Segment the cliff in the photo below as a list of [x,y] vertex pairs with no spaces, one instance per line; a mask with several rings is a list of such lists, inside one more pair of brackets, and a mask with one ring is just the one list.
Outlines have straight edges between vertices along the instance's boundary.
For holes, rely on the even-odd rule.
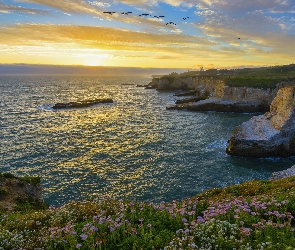
[[44,205],[44,204],[41,198],[42,190],[39,177],[16,177],[9,173],[0,173],[0,208],[4,209],[13,210],[18,206],[26,205],[27,206],[35,206],[40,207]]
[[276,156],[285,157],[295,155],[295,86],[290,86],[279,89],[277,94],[270,106],[270,111],[262,115],[252,117],[249,121],[243,123],[234,130],[234,133],[229,142],[226,152],[231,155],[254,157],[263,157]]
[[[295,85],[294,80],[277,82],[277,84],[271,84],[272,88],[247,87],[247,85],[251,86],[251,83],[245,83],[246,86],[227,86],[228,82],[232,81],[230,77],[206,76],[180,77],[181,76],[167,76],[160,78],[154,79],[151,83],[153,87],[160,91],[167,90],[182,90],[189,91],[186,93],[194,93],[195,97],[193,98],[187,98],[183,100],[180,100],[174,105],[167,107],[169,109],[203,111],[237,112],[246,112],[250,113],[255,112],[267,112],[272,101],[280,88]],[[250,77],[248,81],[252,81]],[[265,80],[263,77],[261,81]]]

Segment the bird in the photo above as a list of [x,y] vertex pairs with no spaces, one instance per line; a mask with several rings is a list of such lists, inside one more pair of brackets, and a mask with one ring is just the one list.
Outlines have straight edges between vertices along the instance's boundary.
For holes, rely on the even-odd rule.
[[103,12],[103,13],[112,15],[113,14],[117,12]]
[[240,38],[241,37],[237,38],[240,39]]
[[123,12],[120,14],[124,14],[127,15],[133,13],[131,12]]
[[184,17],[183,20],[185,20],[189,18],[190,17]]

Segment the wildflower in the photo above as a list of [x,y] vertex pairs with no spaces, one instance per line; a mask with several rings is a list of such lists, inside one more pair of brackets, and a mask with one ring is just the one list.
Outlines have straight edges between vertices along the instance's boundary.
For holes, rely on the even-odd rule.
[[77,244],[76,247],[78,249],[83,245],[81,244]]
[[144,218],[140,218],[139,221],[142,222],[144,221]]
[[151,228],[152,226],[152,224],[148,224],[147,227]]
[[248,236],[250,235],[251,229],[249,228],[240,228],[240,231],[244,234]]
[[94,226],[91,226],[90,229],[91,232],[97,232],[98,230],[98,228]]
[[85,234],[81,234],[80,236],[82,240],[86,240],[88,237],[89,236]]

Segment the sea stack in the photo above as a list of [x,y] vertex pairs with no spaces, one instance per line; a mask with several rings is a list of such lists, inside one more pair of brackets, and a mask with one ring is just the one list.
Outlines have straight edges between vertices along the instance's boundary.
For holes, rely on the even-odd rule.
[[270,106],[270,111],[262,115],[252,117],[250,120],[243,123],[234,130],[233,135],[229,141],[226,151],[229,155],[249,157],[287,157],[295,154],[295,86],[290,86],[279,89],[277,94]]

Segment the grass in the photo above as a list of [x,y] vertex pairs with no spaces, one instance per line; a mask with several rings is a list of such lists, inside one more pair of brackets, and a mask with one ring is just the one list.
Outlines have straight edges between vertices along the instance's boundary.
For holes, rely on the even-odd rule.
[[198,71],[190,71],[178,74],[174,72],[164,77],[168,79],[171,83],[175,77],[186,78],[192,77],[205,78],[223,79],[226,85],[232,87],[249,87],[267,89],[275,89],[277,84],[283,81],[295,81],[295,64],[289,64],[291,65],[286,65],[270,67],[251,68],[224,70],[210,69],[202,72]]
[[256,88],[269,89],[275,89],[277,84],[280,82],[288,80],[294,80],[295,78],[287,78],[284,76],[265,76],[261,75],[259,76],[233,76],[225,78],[224,79],[227,86],[234,87],[243,87],[243,86]]
[[0,172],[0,177],[3,177],[7,179],[19,179],[22,183],[25,182],[30,183],[36,185],[36,184],[40,184],[41,182],[41,177],[37,176],[30,176],[18,177],[14,175],[11,173],[4,173]]
[[187,199],[180,201],[162,202],[157,204],[114,199],[109,197],[102,199],[70,202],[60,207],[51,207],[41,210],[0,212],[0,249],[130,249],[295,249],[295,224],[294,220],[295,208],[295,178],[291,177],[275,181],[251,181],[221,189],[212,189]]

